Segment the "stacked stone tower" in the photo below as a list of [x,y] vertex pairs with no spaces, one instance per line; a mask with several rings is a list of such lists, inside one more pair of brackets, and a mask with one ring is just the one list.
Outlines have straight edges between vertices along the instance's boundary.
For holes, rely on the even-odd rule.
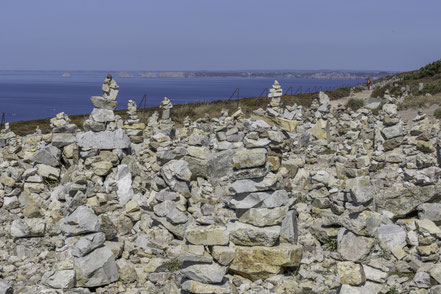
[[123,123],[119,116],[115,116],[114,111],[117,106],[117,98],[119,90],[117,83],[113,79],[111,74],[108,74],[102,86],[103,96],[92,96],[91,100],[95,107],[94,108],[89,118],[84,123],[83,127],[86,132],[77,134],[77,139],[79,147],[83,148],[104,149],[125,149],[130,147],[130,140],[122,129]]

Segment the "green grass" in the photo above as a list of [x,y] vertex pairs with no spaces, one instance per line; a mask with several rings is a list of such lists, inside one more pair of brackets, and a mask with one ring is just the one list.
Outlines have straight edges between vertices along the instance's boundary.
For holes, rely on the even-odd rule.
[[364,106],[364,104],[363,100],[359,99],[356,99],[353,98],[349,99],[346,105],[346,107],[351,109],[351,110],[355,111]]
[[437,108],[434,112],[434,117],[438,119],[441,119],[441,108]]

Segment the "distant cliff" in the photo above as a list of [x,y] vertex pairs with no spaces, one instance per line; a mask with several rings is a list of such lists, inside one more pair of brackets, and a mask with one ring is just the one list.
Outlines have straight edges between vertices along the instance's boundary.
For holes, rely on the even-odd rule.
[[365,79],[369,76],[374,80],[393,74],[392,72],[378,71],[168,71],[166,72],[152,71],[150,72],[129,72],[130,76],[134,77],[153,78],[193,78],[216,77],[224,77],[229,78],[233,77],[252,78],[300,78],[323,79]]

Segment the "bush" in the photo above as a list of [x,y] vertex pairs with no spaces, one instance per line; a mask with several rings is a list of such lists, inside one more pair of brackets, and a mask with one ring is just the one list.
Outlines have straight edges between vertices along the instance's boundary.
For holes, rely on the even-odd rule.
[[424,87],[421,92],[422,95],[429,94],[433,95],[441,92],[441,80],[439,80],[429,83],[427,83]]
[[437,108],[434,112],[434,114],[435,118],[440,119],[441,119],[441,107],[439,108]]
[[329,96],[330,100],[336,100],[344,97],[348,97],[349,96],[351,91],[351,87],[343,87],[345,88],[340,88],[336,90],[332,91],[325,91],[325,93]]
[[359,99],[356,99],[353,98],[349,99],[346,105],[346,107],[352,109],[354,111],[355,111],[364,106],[364,104],[363,100]]

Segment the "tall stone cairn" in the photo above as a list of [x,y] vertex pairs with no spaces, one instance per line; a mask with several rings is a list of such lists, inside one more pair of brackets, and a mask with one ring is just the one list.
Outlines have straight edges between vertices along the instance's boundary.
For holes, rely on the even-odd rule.
[[273,116],[275,117],[280,116],[281,108],[280,109],[281,101],[281,97],[283,93],[283,91],[280,84],[276,79],[269,92],[268,97],[272,99],[271,100],[269,104],[267,109],[267,113],[269,116]]
[[89,118],[85,121],[83,125],[85,132],[77,135],[78,145],[83,148],[102,149],[125,149],[130,147],[130,140],[122,129],[123,125],[123,122],[119,116],[115,116],[114,111],[117,106],[117,98],[119,90],[119,87],[113,78],[111,74],[108,74],[102,86],[103,96],[93,96],[90,98],[95,107],[94,108]]
[[140,121],[137,114],[137,107],[136,103],[132,100],[129,100],[128,105],[128,109],[127,113],[128,117],[126,121],[124,121],[124,130],[125,128],[127,134],[133,143],[142,143],[143,141],[143,130],[145,129],[145,125],[144,123],[140,123]]

